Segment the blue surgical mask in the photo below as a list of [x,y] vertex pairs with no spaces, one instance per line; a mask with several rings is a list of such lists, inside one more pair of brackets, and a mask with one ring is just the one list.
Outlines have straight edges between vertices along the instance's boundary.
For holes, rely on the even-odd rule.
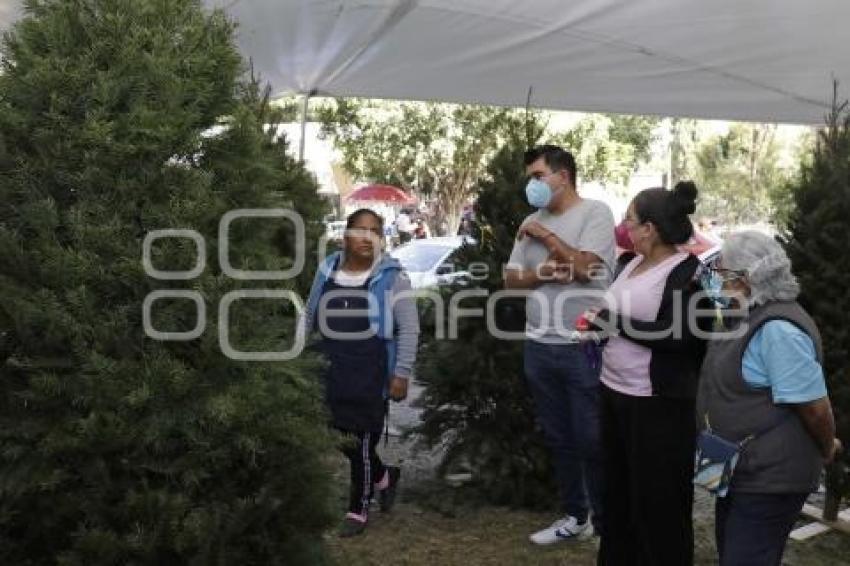
[[548,206],[551,201],[553,194],[552,190],[548,184],[540,179],[532,178],[529,181],[525,189],[527,199],[530,205],[537,208],[544,208]]
[[719,274],[712,270],[706,270],[701,277],[701,284],[707,295],[721,308],[729,308],[731,304],[731,298],[722,292],[723,281]]

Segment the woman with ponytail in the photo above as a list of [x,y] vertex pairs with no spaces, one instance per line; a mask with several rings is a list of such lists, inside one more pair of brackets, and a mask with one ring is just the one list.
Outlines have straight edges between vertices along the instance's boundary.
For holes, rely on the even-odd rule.
[[[609,308],[598,313],[585,313],[593,325],[612,334],[603,352],[601,379],[602,441],[605,465],[605,516],[598,564],[625,565],[680,566],[693,563],[692,478],[696,435],[695,400],[699,371],[706,347],[698,328],[710,329],[710,317],[695,329],[688,308],[694,295],[700,292],[701,263],[696,256],[676,249],[694,234],[689,215],[694,213],[697,190],[692,182],[681,182],[671,192],[661,187],[641,191],[628,206],[625,223],[636,254],[610,286],[606,300]],[[710,311],[712,302],[707,296],[698,307]]]

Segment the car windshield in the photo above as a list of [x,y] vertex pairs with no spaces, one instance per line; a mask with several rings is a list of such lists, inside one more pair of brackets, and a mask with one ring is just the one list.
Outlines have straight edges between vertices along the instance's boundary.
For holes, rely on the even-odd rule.
[[446,254],[455,248],[453,246],[426,244],[419,244],[415,242],[393,250],[392,255],[398,259],[406,271],[411,272],[425,272],[430,271],[435,268],[440,259]]

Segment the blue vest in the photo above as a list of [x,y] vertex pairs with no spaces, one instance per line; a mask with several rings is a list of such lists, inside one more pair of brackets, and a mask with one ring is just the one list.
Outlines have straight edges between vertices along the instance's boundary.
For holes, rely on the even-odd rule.
[[[368,282],[368,291],[372,296],[374,300],[370,301],[369,310],[369,325],[377,330],[377,336],[383,340],[386,351],[386,373],[383,394],[386,399],[388,395],[388,385],[395,368],[397,348],[394,332],[394,323],[389,302],[391,290],[402,268],[400,263],[394,258],[384,255],[375,267],[370,275]],[[327,281],[332,274],[336,271],[342,260],[342,252],[335,252],[327,257],[320,265],[316,272],[307,303],[307,311],[313,313],[312,328],[317,328],[316,321],[318,306]]]

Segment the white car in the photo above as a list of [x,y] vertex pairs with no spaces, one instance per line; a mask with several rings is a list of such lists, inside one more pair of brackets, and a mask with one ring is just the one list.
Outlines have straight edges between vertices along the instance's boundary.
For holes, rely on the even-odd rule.
[[344,220],[340,221],[330,221],[326,222],[326,236],[328,240],[340,242],[343,238],[347,222]]
[[476,243],[472,238],[461,236],[449,236],[413,240],[391,251],[390,255],[398,259],[410,277],[411,285],[413,289],[431,288],[463,281],[470,277],[470,273],[451,261],[452,254],[466,243],[472,245]]

